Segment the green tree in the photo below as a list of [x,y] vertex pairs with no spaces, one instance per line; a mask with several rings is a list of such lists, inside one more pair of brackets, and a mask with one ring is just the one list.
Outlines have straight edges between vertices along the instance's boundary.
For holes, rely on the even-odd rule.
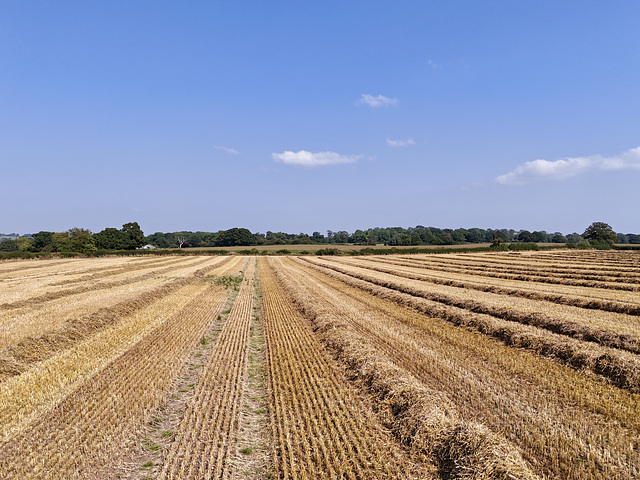
[[325,239],[324,235],[317,231],[314,231],[311,236],[312,241],[315,243],[324,243]]
[[158,232],[149,235],[148,239],[149,243],[159,248],[168,248],[173,246],[174,241],[173,234]]
[[131,222],[123,225],[122,229],[111,228],[107,228],[93,235],[96,248],[110,250],[133,250],[141,247],[146,243],[146,239],[137,222]]
[[484,231],[478,228],[471,228],[465,236],[466,241],[469,243],[480,243],[484,242],[485,238],[485,236]]
[[106,228],[93,236],[96,248],[107,250],[124,250],[128,248],[127,234],[115,228]]
[[352,243],[364,245],[367,244],[368,240],[367,233],[362,230],[358,229],[351,235],[351,239]]
[[431,245],[437,244],[438,239],[437,239],[431,231],[427,229],[424,229],[420,234],[422,244]]
[[586,229],[582,236],[593,245],[612,246],[617,240],[617,236],[610,225],[603,222],[594,222]]
[[532,234],[533,242],[539,243],[543,243],[548,241],[548,234],[544,231],[533,231]]
[[65,232],[53,234],[55,248],[60,252],[75,252],[85,254],[90,254],[95,252],[96,248],[92,232],[86,229],[74,227]]
[[516,238],[516,241],[529,243],[530,242],[534,242],[534,237],[532,233],[527,230],[523,230],[518,233],[518,234]]
[[337,243],[348,243],[349,239],[349,235],[348,232],[344,231],[339,231],[334,233],[334,242]]
[[4,252],[17,251],[18,249],[18,245],[16,241],[17,240],[7,239],[2,239],[4,240],[0,240],[0,251]]
[[569,234],[566,236],[567,242],[568,243],[579,243],[584,242],[584,238],[580,235],[574,232],[574,233]]
[[31,241],[32,245],[32,249],[36,252],[47,251],[45,250],[51,251],[53,248],[53,238],[54,232],[45,231],[41,231],[31,236]]
[[490,246],[492,248],[502,248],[504,245],[504,241],[501,236],[496,236],[492,242]]
[[460,244],[465,243],[466,241],[466,237],[469,233],[466,229],[460,228],[456,229],[455,229],[451,235],[455,243]]
[[125,249],[136,249],[142,247],[146,242],[146,238],[139,225],[137,222],[131,222],[123,225],[122,230],[121,230],[125,237],[126,242]]
[[217,246],[247,246],[255,244],[256,242],[254,235],[246,228],[233,228],[228,230],[219,232],[216,242]]
[[621,233],[617,233],[617,242],[615,243],[622,244],[627,244],[629,243],[629,239],[627,235]]

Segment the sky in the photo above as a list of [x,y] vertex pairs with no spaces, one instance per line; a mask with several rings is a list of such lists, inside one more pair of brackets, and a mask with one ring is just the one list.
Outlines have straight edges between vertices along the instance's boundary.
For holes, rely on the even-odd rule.
[[0,0],[0,232],[64,231],[75,226],[96,231],[137,221],[144,232],[215,231],[241,226],[255,232],[305,233],[419,225],[447,228],[505,228],[581,234],[591,222],[604,221],[620,233],[640,233],[640,2],[577,0],[324,1],[38,1]]

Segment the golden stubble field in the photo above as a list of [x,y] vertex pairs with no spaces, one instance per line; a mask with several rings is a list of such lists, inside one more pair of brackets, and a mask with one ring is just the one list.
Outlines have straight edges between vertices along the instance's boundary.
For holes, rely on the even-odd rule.
[[559,251],[317,257],[171,257],[33,260],[0,262],[0,479],[152,479],[265,478],[620,479],[640,478],[640,254],[635,252]]

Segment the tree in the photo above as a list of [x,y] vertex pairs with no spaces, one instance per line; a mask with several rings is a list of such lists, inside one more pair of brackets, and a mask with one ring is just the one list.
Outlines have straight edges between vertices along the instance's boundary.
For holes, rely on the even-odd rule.
[[45,231],[41,231],[31,236],[33,237],[31,239],[32,245],[32,249],[37,252],[40,252],[46,249],[51,251],[53,247],[53,238],[54,232]]
[[316,243],[324,243],[325,237],[320,232],[316,231],[314,231],[311,236],[312,241]]
[[133,250],[141,247],[146,243],[146,239],[137,222],[125,223],[121,230],[114,228],[106,228],[102,231],[94,234],[93,238],[98,249],[115,250]]
[[466,241],[469,243],[480,243],[484,242],[485,238],[484,232],[481,229],[477,228],[471,228],[465,236]]
[[566,236],[567,242],[568,243],[579,243],[584,242],[584,238],[580,235],[574,232],[574,233],[569,234]]
[[501,236],[496,236],[492,242],[490,246],[492,248],[502,248],[504,245],[504,241]]
[[172,244],[174,239],[172,234],[167,233],[167,234],[161,232],[157,232],[149,235],[148,239],[149,243],[159,248],[169,248]]
[[187,240],[186,236],[183,234],[179,233],[175,235],[175,239],[178,244],[178,247],[181,248]]
[[349,239],[349,235],[348,232],[344,231],[339,231],[334,233],[334,242],[337,243],[348,243]]
[[466,237],[469,233],[466,229],[460,228],[454,230],[452,234],[451,234],[453,239],[456,244],[461,244],[466,242]]
[[145,236],[137,222],[131,222],[123,225],[121,230],[124,236],[126,243],[125,249],[136,249],[142,247],[146,242]]
[[18,248],[17,241],[12,239],[2,239],[4,240],[0,240],[0,251],[5,252],[15,251],[19,249]]
[[548,234],[544,231],[535,231],[531,233],[533,241],[534,242],[539,243],[543,243],[548,241]]
[[123,250],[128,248],[127,236],[121,231],[115,228],[105,228],[105,229],[93,235],[96,248],[104,250]]
[[368,240],[366,232],[362,230],[358,229],[351,235],[351,239],[352,243],[359,244],[363,244],[361,245],[367,244]]
[[425,229],[420,233],[421,241],[423,244],[432,245],[437,243],[437,239],[431,231],[427,229]]
[[517,241],[522,242],[527,242],[525,243],[534,242],[534,238],[533,234],[527,230],[523,230],[518,233],[518,234],[516,238]]
[[582,236],[584,238],[588,240],[591,244],[598,245],[613,245],[617,240],[617,235],[609,225],[603,222],[594,222],[586,229]]
[[219,232],[216,242],[217,246],[245,246],[254,245],[256,242],[254,235],[246,228],[233,228],[228,230]]
[[455,243],[453,238],[451,232],[446,229],[444,229],[438,240],[438,245],[452,245]]
[[615,243],[622,244],[627,244],[629,243],[629,239],[627,235],[621,233],[617,233],[617,242]]
[[59,233],[55,233],[53,237],[55,248],[60,252],[74,252],[86,254],[90,254],[95,252],[96,248],[91,231],[90,230],[74,227],[65,232]]

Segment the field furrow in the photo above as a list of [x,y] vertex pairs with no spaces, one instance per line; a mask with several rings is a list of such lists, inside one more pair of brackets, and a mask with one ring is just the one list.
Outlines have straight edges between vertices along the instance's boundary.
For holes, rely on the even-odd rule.
[[333,256],[160,256],[58,259],[0,262],[0,478],[10,480],[124,479],[128,480],[265,479],[597,480],[640,479],[640,252],[573,250],[351,256],[329,249]]
[[[191,274],[197,268],[207,263],[212,262],[210,258],[182,259],[178,266],[174,265],[166,266],[138,275],[132,275],[128,272],[115,275],[111,278],[107,278],[107,281],[101,281],[93,283],[88,282],[69,288],[58,288],[52,289],[45,293],[37,292],[34,296],[11,302],[0,304],[0,310],[12,310],[26,307],[31,308],[40,304],[44,304],[59,299],[64,299],[88,292],[93,293],[102,290],[106,290],[121,286],[133,284],[157,277],[171,274],[173,277],[187,275]],[[62,282],[55,287],[65,286],[66,282]],[[220,259],[214,259],[216,262]]]
[[[264,318],[268,352],[269,383],[271,388],[273,437],[276,441],[274,456],[276,470],[280,478],[399,478],[399,462],[385,445],[389,440],[373,418],[368,415],[356,395],[342,380],[305,321],[284,296],[267,260],[260,258],[260,273]],[[407,479],[410,472],[407,468]]]
[[632,315],[640,315],[640,304],[638,294],[620,291],[583,287],[575,287],[555,285],[535,284],[523,281],[494,279],[488,280],[472,274],[462,273],[443,273],[428,269],[402,266],[397,265],[384,268],[380,263],[386,263],[387,259],[333,259],[332,261],[354,265],[377,271],[419,280],[430,283],[488,292],[517,297],[536,299],[588,309],[592,309]]
[[[484,291],[466,288],[459,285],[444,285],[430,281],[430,278],[410,270],[381,268],[364,262],[344,262],[349,267],[341,268],[343,274],[347,270],[362,279],[369,279],[385,286],[441,303],[515,322],[531,325],[583,340],[599,343],[606,346],[623,349],[635,353],[640,353],[640,319],[636,316],[558,304],[541,299],[507,296],[494,291]],[[312,263],[321,264],[333,269],[329,263],[309,260]]]
[[228,318],[218,337],[181,424],[175,441],[163,465],[163,478],[172,479],[196,479],[229,478],[232,472],[230,459],[235,437],[242,391],[247,361],[247,348],[253,303],[253,278],[255,270],[255,260],[250,262]]
[[[524,315],[514,315],[507,320],[484,313],[474,313],[478,311],[490,311],[494,313],[504,313],[505,309],[497,310],[479,304],[449,297],[422,287],[408,286],[402,282],[358,272],[356,267],[345,268],[333,265],[316,264],[320,269],[324,266],[338,273],[355,279],[347,283],[357,284],[362,281],[361,287],[369,292],[389,298],[401,304],[409,305],[421,313],[448,321],[457,326],[465,326],[502,341],[508,345],[529,349],[541,355],[556,359],[579,370],[585,369],[602,376],[617,386],[640,394],[640,358],[633,353],[576,339],[548,330],[550,322],[543,317],[528,317]],[[604,337],[604,331],[584,328],[590,335]],[[618,336],[614,336],[611,343],[617,342],[615,346],[625,345]],[[627,344],[632,350],[634,337]],[[563,330],[570,331],[571,321]],[[522,324],[523,319],[532,324]],[[556,319],[554,323],[558,324],[562,322]],[[314,260],[307,263],[315,264]]]
[[[284,287],[322,331],[329,332],[329,340],[340,351],[349,350],[343,344],[372,346],[380,363],[386,359],[401,371],[412,373],[427,389],[446,395],[463,420],[479,422],[504,435],[517,446],[535,470],[554,478],[591,479],[596,478],[633,478],[639,474],[640,459],[638,455],[640,425],[635,414],[640,406],[640,396],[606,384],[593,377],[469,331],[407,309],[389,297],[379,298],[368,295],[363,289],[351,287],[345,280],[287,261],[278,270],[289,283]],[[355,362],[347,355],[347,362]]]
[[[2,395],[3,441],[0,447],[0,471],[2,478],[43,479],[92,478],[94,472],[124,451],[135,437],[135,433],[162,399],[190,351],[194,348],[207,326],[217,314],[226,296],[225,290],[204,285],[182,294],[184,306],[173,312],[149,311],[130,326],[140,323],[144,326],[137,335],[123,329],[107,331],[99,338],[94,338],[86,345],[79,345],[75,352],[66,352],[63,357],[50,359],[51,367],[33,372],[42,379],[26,379],[27,373],[16,378],[16,382],[4,382]],[[14,397],[35,389],[25,384],[29,380],[56,386],[57,390],[41,399],[33,413],[25,418],[24,402]],[[169,298],[166,307],[176,302],[177,298]],[[73,374],[65,384],[64,376]],[[122,347],[117,345],[122,333]],[[13,395],[7,392],[8,387],[12,389]],[[96,354],[104,350],[103,357]]]
[[[100,330],[115,324],[125,315],[129,315],[172,293],[186,283],[196,281],[198,277],[211,270],[222,267],[219,259],[205,259],[204,267],[201,261],[194,265],[190,262],[185,273],[192,275],[179,280],[172,278],[146,278],[141,282],[132,282],[102,291],[92,292],[74,296],[73,301],[67,298],[49,302],[41,308],[26,308],[19,311],[0,312],[0,327],[5,332],[0,339],[0,382],[24,371],[36,362],[44,360],[65,349]],[[175,271],[184,272],[177,265]],[[197,265],[198,270],[193,269]]]

